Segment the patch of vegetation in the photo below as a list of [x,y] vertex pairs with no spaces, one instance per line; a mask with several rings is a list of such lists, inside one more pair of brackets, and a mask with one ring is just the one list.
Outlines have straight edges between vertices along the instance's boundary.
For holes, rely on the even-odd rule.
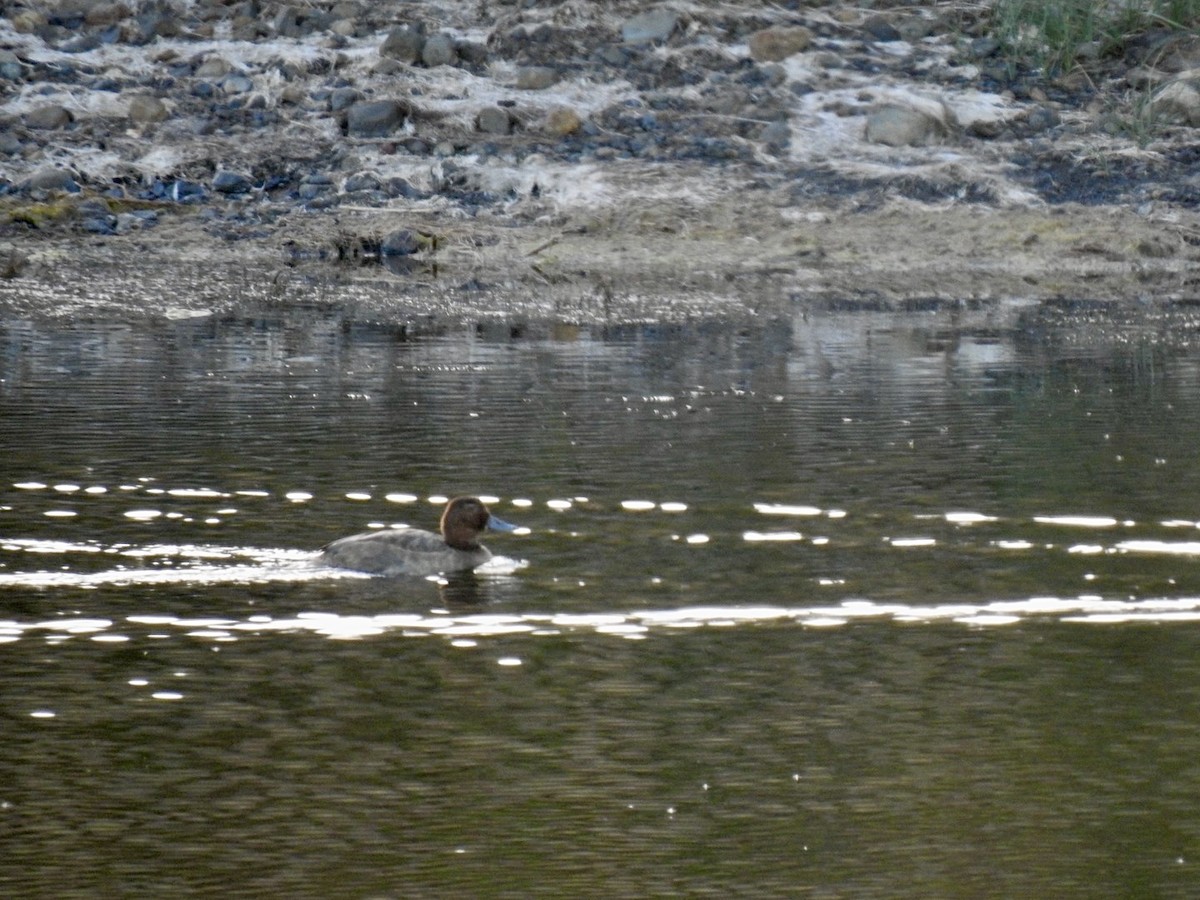
[[70,198],[40,202],[6,198],[6,202],[0,203],[0,214],[6,216],[8,223],[18,224],[37,229],[66,219],[73,215],[77,204]]
[[1104,128],[1114,134],[1124,134],[1145,147],[1161,132],[1163,124],[1152,100],[1155,89],[1162,81],[1150,74],[1173,48],[1194,44],[1200,21],[1200,0],[996,0],[992,10],[992,31],[1011,67],[1058,80],[1059,84],[1100,85],[1107,76],[1117,76],[1119,85],[1126,83],[1125,73],[1135,67],[1145,67],[1140,86],[1102,91],[1106,108]]
[[1121,54],[1122,48],[1137,36],[1155,30],[1186,31],[1200,27],[1200,0],[997,0],[993,10],[994,33],[1010,59],[1053,76],[1070,70],[1080,64]]

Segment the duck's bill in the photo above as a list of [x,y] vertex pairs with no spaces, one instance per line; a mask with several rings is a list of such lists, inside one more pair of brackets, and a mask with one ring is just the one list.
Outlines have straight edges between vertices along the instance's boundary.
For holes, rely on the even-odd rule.
[[490,530],[502,532],[514,532],[521,531],[522,527],[513,524],[501,519],[494,515],[489,515],[487,526]]

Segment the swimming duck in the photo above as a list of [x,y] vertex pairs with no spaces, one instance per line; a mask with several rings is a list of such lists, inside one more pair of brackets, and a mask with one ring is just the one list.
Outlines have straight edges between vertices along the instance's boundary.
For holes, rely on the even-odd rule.
[[473,497],[460,497],[448,501],[441,517],[440,535],[420,529],[385,530],[361,533],[336,540],[322,548],[321,561],[332,566],[386,576],[407,575],[423,576],[441,573],[471,570],[491,559],[492,555],[477,539],[480,532],[486,529],[509,532],[517,530],[517,526],[504,521],[491,514],[483,502]]

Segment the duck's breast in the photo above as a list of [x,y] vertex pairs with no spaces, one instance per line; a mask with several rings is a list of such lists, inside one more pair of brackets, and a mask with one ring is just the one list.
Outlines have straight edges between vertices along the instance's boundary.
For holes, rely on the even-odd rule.
[[404,529],[362,533],[337,540],[322,549],[321,560],[327,565],[380,575],[426,575],[471,569],[490,559],[491,555],[483,546],[474,551],[462,551],[449,547],[439,535],[419,529]]

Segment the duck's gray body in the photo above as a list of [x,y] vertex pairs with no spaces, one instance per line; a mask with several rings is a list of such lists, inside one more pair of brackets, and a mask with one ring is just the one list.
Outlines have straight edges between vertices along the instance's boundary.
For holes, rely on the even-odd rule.
[[358,534],[336,540],[322,549],[320,558],[323,564],[383,576],[422,576],[471,570],[490,560],[493,556],[476,538],[486,527],[499,531],[515,531],[518,527],[492,516],[482,501],[472,497],[460,497],[449,501],[442,515],[439,534],[417,529],[375,531]]
[[331,566],[385,576],[413,575],[422,576],[475,569],[493,557],[489,550],[478,543],[473,550],[457,549],[449,546],[440,535],[417,529],[403,529],[371,532],[353,535],[332,542],[322,550],[322,561]]

